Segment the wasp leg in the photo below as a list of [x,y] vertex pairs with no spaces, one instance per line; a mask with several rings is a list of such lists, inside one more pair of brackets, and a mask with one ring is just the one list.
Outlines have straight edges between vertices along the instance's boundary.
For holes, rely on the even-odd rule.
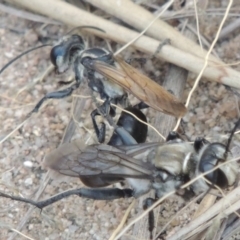
[[[110,101],[110,99],[107,99],[99,108],[92,111],[91,116],[93,124],[94,129],[97,136],[99,142],[102,143],[105,141],[106,126],[104,122],[101,123],[100,128],[98,125],[95,118],[98,114],[99,115],[107,116],[109,113],[110,117],[115,116],[115,110],[111,110]],[[111,123],[110,124],[111,126]]]
[[[150,233],[150,239],[153,239],[153,235],[154,223],[154,214],[153,210],[151,210],[148,215],[148,229]],[[156,200],[156,199],[151,198],[147,198],[146,200],[145,198],[143,205],[143,209],[145,210],[152,206]]]
[[102,122],[100,128],[97,124],[95,117],[99,115],[100,115],[98,109],[96,109],[92,111],[91,116],[94,129],[95,132],[97,136],[99,143],[103,143],[105,141],[105,137],[106,127],[105,123]]
[[122,127],[117,127],[114,131],[116,132],[121,139],[123,143],[123,145],[127,145],[126,146],[138,144],[137,142],[127,130]]
[[[115,99],[115,104],[119,104],[118,103],[122,106],[124,107],[122,108],[126,108],[131,106],[131,105],[128,98],[128,94],[127,93],[125,94],[120,98]],[[113,101],[112,103],[114,103]]]
[[56,195],[46,200],[40,201],[34,201],[29,199],[16,196],[13,196],[0,192],[0,196],[3,197],[8,198],[13,200],[30,204],[40,209],[42,209],[47,206],[52,204],[62,199],[72,195],[76,195],[80,197],[98,200],[112,200],[122,198],[129,198],[133,196],[133,190],[131,189],[106,188],[91,189],[85,188],[84,188],[79,188],[81,189],[76,189],[67,191]]
[[27,116],[28,117],[30,117],[34,112],[38,112],[39,109],[44,102],[45,101],[48,99],[59,99],[64,98],[71,95],[73,91],[77,89],[80,85],[82,81],[83,77],[83,68],[80,66],[79,68],[80,58],[77,58],[74,64],[75,80],[76,81],[74,84],[67,88],[59,91],[49,93],[44,96],[37,104],[34,108]]
[[63,90],[49,93],[44,96],[37,104],[34,108],[27,116],[28,117],[30,117],[34,112],[38,112],[39,109],[44,102],[45,101],[48,99],[59,99],[64,98],[71,95],[73,91],[79,87],[80,83],[76,82],[76,83],[69,87]]
[[149,108],[149,107],[146,103],[142,102],[139,102],[139,103],[133,106],[133,107],[141,110],[144,109]]

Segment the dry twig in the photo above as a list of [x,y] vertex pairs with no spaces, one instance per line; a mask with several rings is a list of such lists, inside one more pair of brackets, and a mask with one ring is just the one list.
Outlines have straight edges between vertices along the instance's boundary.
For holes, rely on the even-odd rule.
[[[53,0],[45,1],[31,0],[33,1],[23,0],[6,0],[9,2],[18,4],[31,10],[43,14],[72,26],[91,25],[102,29],[107,33],[105,34],[99,31],[89,29],[88,31],[93,33],[98,36],[111,39],[117,42],[124,43],[128,42],[137,37],[138,33],[89,13],[83,10],[77,8],[65,2]],[[173,64],[186,69],[197,74],[200,72],[204,65],[204,60],[196,56],[198,51],[195,52],[195,55],[185,52],[170,45],[165,45],[156,56],[165,60]],[[214,64],[209,62],[209,64],[203,73],[203,76],[210,80],[238,88],[240,88],[239,77],[240,79],[240,73],[230,68],[223,66],[215,66],[215,64],[219,65],[219,61],[216,60]],[[142,36],[137,41],[133,43],[133,47],[150,54],[154,54],[158,48],[160,42],[152,38],[146,36]],[[190,48],[190,45],[184,43],[186,48]],[[135,13],[135,9],[131,11]],[[160,31],[159,28],[156,32]],[[178,40],[177,36],[174,37]],[[140,12],[136,12],[140,15]],[[162,30],[168,30],[163,28]]]

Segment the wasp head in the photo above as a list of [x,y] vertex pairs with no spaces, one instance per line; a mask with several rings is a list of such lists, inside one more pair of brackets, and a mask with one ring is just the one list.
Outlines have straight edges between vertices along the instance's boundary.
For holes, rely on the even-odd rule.
[[68,70],[71,65],[76,57],[78,56],[79,52],[82,52],[85,46],[84,42],[81,36],[77,35],[70,35],[72,36],[68,36],[62,40],[61,41],[60,43],[53,47],[50,53],[50,58],[52,63],[55,67],[57,73],[62,73]]

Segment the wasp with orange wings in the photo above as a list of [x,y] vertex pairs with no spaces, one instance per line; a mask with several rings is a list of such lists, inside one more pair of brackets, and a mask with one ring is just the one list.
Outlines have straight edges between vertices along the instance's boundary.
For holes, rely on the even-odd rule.
[[[107,100],[100,109],[97,109],[92,112],[91,116],[94,128],[100,143],[104,141],[105,126],[103,122],[100,127],[97,124],[95,118],[101,112],[105,114],[110,114],[110,116],[114,116],[115,112],[114,108],[110,107],[110,112],[106,113],[106,105],[107,101],[116,104],[120,103],[124,108],[130,105],[127,98],[127,92],[131,92],[135,96],[141,101],[142,106],[149,106],[159,111],[178,117],[182,116],[186,113],[186,109],[183,103],[182,103],[170,93],[151,79],[141,73],[118,57],[113,57],[112,53],[105,49],[96,47],[90,48],[86,48],[85,42],[81,36],[75,34],[75,35],[66,36],[62,39],[51,49],[50,56],[51,61],[55,68],[56,72],[60,74],[72,69],[75,75],[75,83],[63,90],[48,93],[40,100],[29,114],[28,117],[34,112],[38,111],[45,100],[52,98],[57,99],[64,98],[72,94],[75,89],[79,88],[84,79],[87,79],[89,87],[95,92],[99,93],[102,99]],[[8,66],[22,55],[14,59],[1,69],[0,73]]]
[[[101,50],[94,48],[95,55],[89,53],[93,52],[93,49],[85,50],[81,55],[80,61],[79,65],[84,66],[85,73],[88,75],[89,85],[93,90],[99,92],[102,97],[104,93],[106,101],[102,106],[101,111],[104,112],[108,103],[114,101],[121,104],[129,101],[121,101],[126,98],[121,96],[126,96],[126,92],[130,92],[141,101],[140,104],[141,108],[150,106],[156,110],[173,116],[180,117],[186,113],[186,107],[177,98],[151,79],[147,77],[118,57],[113,57],[112,53],[106,50]],[[100,113],[98,108],[91,114],[95,131],[97,134],[98,138],[104,135],[105,127],[104,125],[99,128],[96,123],[95,116]],[[119,93],[120,88],[121,90],[120,96]],[[99,86],[103,86],[100,89]],[[111,114],[112,117],[115,114]],[[117,97],[116,93],[118,93]]]

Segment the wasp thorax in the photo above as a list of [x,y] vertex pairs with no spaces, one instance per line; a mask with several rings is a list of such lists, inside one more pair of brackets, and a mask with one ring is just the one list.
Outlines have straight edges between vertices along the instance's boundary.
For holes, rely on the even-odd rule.
[[182,174],[186,174],[190,171],[189,167],[192,163],[190,162],[194,161],[192,155],[194,151],[192,145],[188,143],[171,143],[165,145],[158,148],[157,153],[155,159],[155,166],[160,169],[162,169],[168,172],[172,175],[176,176]]

